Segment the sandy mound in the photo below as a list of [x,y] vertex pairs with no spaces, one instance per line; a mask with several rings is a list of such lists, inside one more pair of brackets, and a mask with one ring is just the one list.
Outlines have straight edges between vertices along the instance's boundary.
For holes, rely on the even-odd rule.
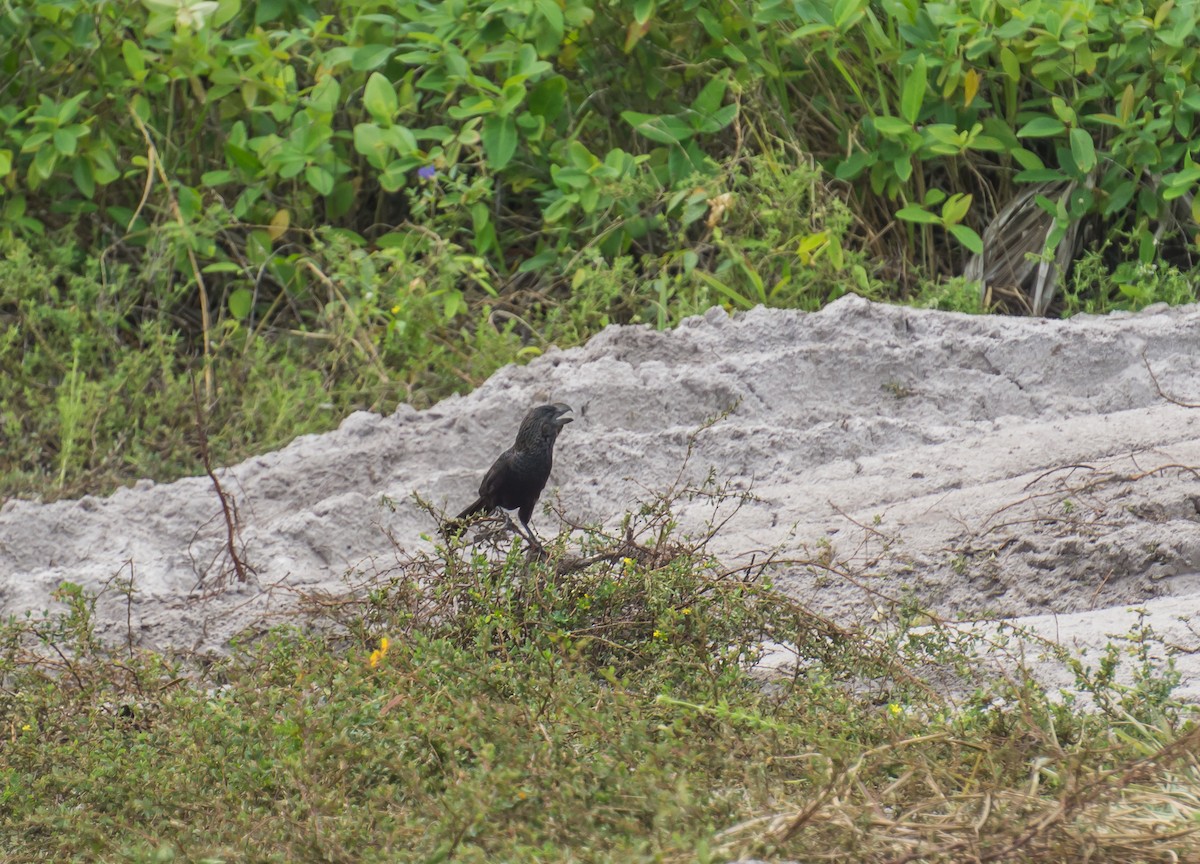
[[[718,551],[730,558],[774,549],[785,560],[777,583],[816,608],[852,621],[887,613],[889,600],[911,597],[947,616],[1027,616],[1039,630],[1073,645],[1100,644],[1132,623],[1131,606],[1145,607],[1156,630],[1182,649],[1200,645],[1187,622],[1200,607],[1200,474],[1200,413],[1161,397],[1200,402],[1194,359],[1200,342],[1200,309],[1189,307],[1059,321],[957,315],[877,305],[849,296],[814,314],[760,309],[732,318],[717,309],[670,332],[611,327],[580,349],[551,353],[525,367],[505,367],[475,392],[420,413],[404,407],[388,418],[358,412],[329,434],[299,438],[286,448],[227,469],[221,477],[240,505],[247,561],[257,569],[257,583],[215,592],[225,528],[207,477],[160,485],[144,482],[110,496],[49,504],[9,501],[0,511],[0,610],[7,614],[52,607],[51,592],[66,579],[98,590],[116,576],[135,578],[132,606],[112,591],[100,603],[103,624],[124,635],[127,611],[144,645],[212,648],[291,601],[293,588],[340,587],[349,568],[368,572],[396,558],[386,530],[405,548],[417,548],[434,525],[411,499],[414,492],[452,511],[468,502],[492,457],[509,444],[523,411],[539,401],[566,401],[578,417],[560,437],[551,484],[564,511],[577,520],[611,521],[677,477],[692,433],[716,416],[728,414],[697,434],[688,470],[700,478],[709,470],[758,496],[721,532]],[[802,563],[821,556],[860,574],[852,582]],[[1200,659],[1184,653],[1185,684],[1200,695]],[[544,536],[554,533],[554,517],[538,513],[533,522]],[[696,503],[685,515],[697,526],[707,517],[707,504]]]

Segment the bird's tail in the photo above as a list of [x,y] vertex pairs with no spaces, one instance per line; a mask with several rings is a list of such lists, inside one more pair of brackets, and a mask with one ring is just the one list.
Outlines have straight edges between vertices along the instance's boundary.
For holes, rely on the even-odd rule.
[[466,508],[453,519],[446,521],[441,528],[441,535],[447,539],[462,532],[466,528],[469,518],[487,509],[482,496]]

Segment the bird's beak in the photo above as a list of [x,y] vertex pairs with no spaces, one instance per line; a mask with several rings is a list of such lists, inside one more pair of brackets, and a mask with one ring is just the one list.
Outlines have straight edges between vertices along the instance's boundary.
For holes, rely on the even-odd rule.
[[560,428],[568,423],[572,422],[574,418],[566,415],[572,411],[571,407],[563,403],[554,403],[554,407],[558,410],[559,415],[554,421]]

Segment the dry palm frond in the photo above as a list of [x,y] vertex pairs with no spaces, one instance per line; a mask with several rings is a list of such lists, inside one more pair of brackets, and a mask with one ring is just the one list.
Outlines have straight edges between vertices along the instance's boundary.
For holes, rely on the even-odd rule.
[[1038,205],[1037,198],[1041,195],[1064,205],[1078,186],[1074,183],[1053,182],[1030,186],[1004,206],[983,232],[983,253],[971,257],[964,272],[966,279],[980,282],[984,304],[998,297],[1016,297],[1019,305],[1034,315],[1045,315],[1053,298],[1059,281],[1076,255],[1079,221],[1073,221],[1051,257],[1044,255],[1046,240],[1055,226],[1055,218]]

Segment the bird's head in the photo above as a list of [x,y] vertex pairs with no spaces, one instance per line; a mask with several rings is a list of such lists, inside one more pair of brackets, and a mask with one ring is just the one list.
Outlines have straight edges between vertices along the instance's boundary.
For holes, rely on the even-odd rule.
[[572,409],[564,403],[554,403],[538,406],[530,410],[523,421],[517,438],[518,444],[527,446],[538,440],[549,440],[552,444],[562,427],[574,420],[570,415]]

